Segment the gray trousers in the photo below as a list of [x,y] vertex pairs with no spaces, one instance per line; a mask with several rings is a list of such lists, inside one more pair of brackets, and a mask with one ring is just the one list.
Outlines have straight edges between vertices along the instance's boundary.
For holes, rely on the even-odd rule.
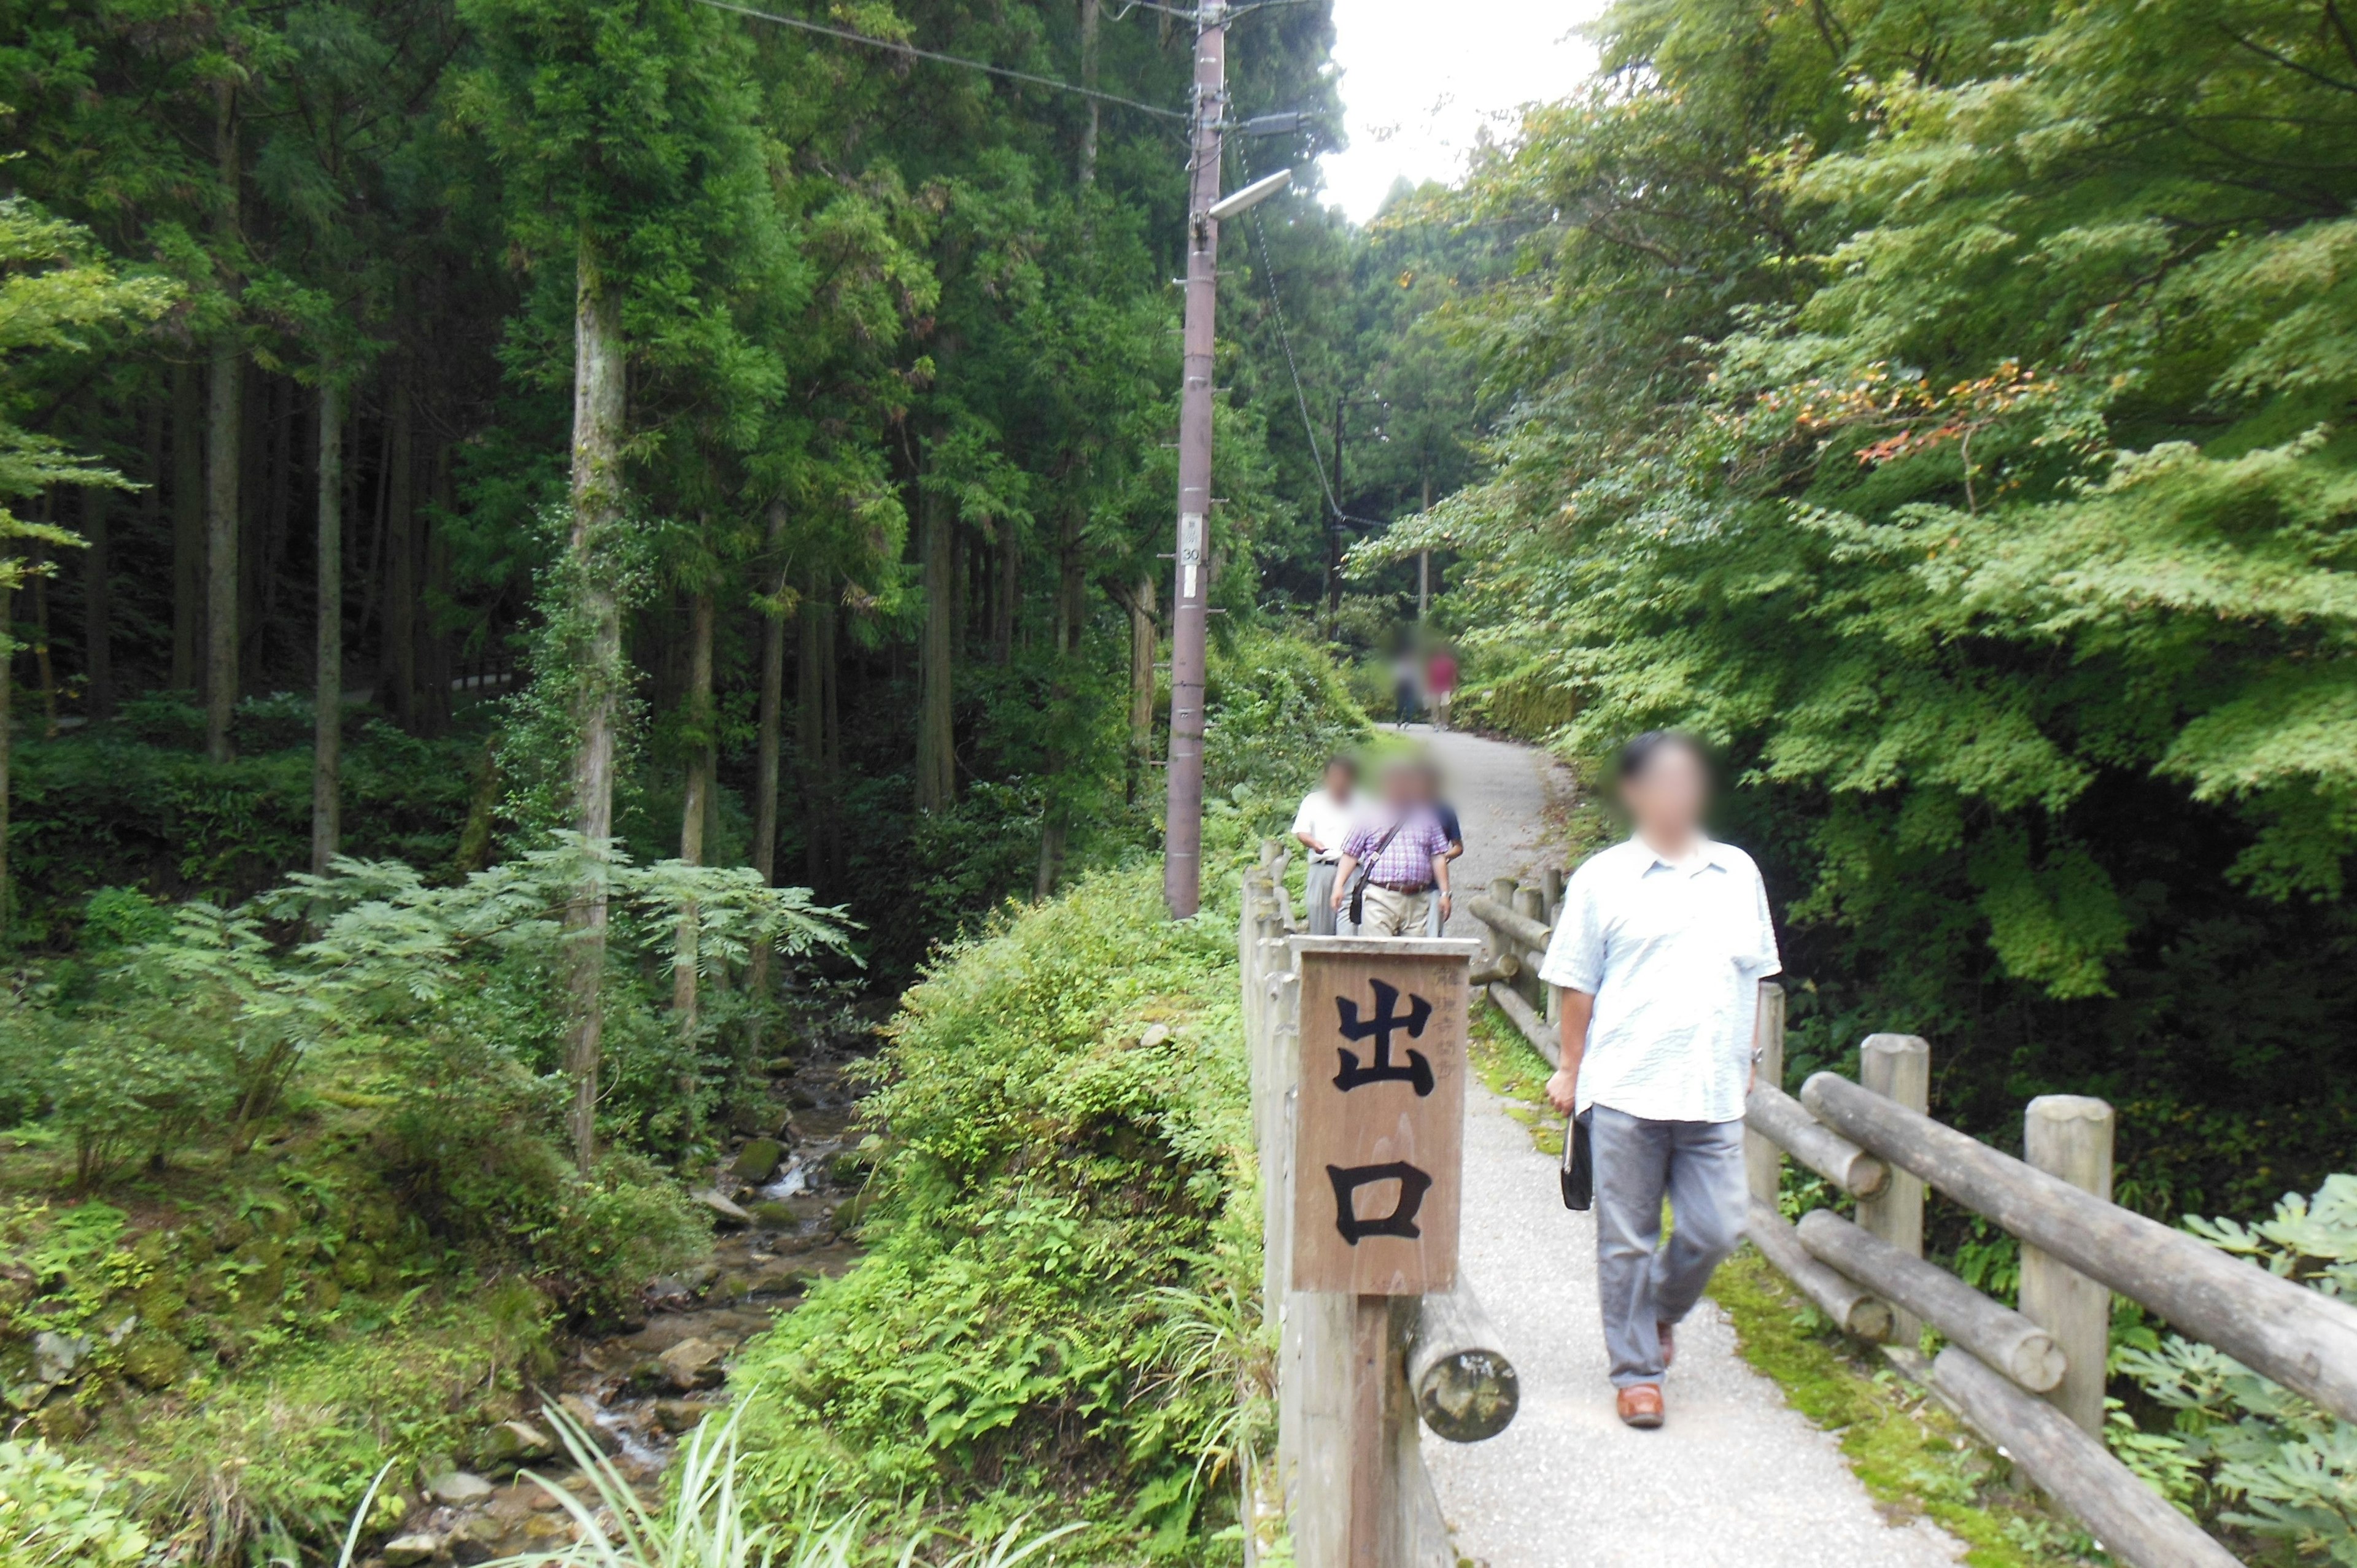
[[[1637,1118],[1599,1104],[1590,1112],[1599,1297],[1610,1380],[1618,1387],[1660,1382],[1663,1370],[1657,1324],[1677,1324],[1691,1311],[1714,1271],[1743,1238],[1748,1199],[1741,1122],[1670,1122]],[[1667,1196],[1674,1224],[1667,1244],[1662,1242],[1662,1206]]]
[[1331,903],[1339,866],[1337,863],[1311,860],[1306,870],[1306,899],[1308,934],[1315,936],[1331,936],[1337,934],[1337,914]]

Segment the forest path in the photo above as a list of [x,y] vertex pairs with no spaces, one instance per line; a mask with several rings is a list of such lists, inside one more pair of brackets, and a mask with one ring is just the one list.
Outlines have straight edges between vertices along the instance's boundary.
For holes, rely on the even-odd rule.
[[[1927,1520],[1894,1529],[1846,1465],[1834,1438],[1787,1405],[1778,1386],[1738,1359],[1726,1316],[1706,1299],[1681,1328],[1677,1365],[1665,1382],[1669,1423],[1659,1432],[1631,1431],[1616,1420],[1600,1337],[1591,1218],[1562,1208],[1555,1160],[1539,1153],[1500,1100],[1476,1079],[1469,1085],[1461,1264],[1498,1328],[1521,1380],[1521,1408],[1511,1427],[1491,1441],[1459,1446],[1426,1435],[1422,1446],[1460,1555],[1490,1568],[1654,1568],[1672,1563],[1789,1568],[1934,1568],[1957,1562],[1964,1548]],[[1529,747],[1417,726],[1406,733],[1431,745],[1462,821],[1468,850],[1454,870],[1460,899],[1448,934],[1480,934],[1462,902],[1493,877],[1534,869],[1560,852],[1547,840],[1545,809],[1570,783],[1552,759]]]

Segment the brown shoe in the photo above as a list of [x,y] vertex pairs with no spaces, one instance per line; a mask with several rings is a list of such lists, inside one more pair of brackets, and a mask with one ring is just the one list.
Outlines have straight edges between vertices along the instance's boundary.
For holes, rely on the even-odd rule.
[[1666,1322],[1658,1322],[1656,1327],[1663,1366],[1665,1371],[1673,1365],[1675,1358],[1674,1326]]
[[1663,1425],[1664,1418],[1663,1402],[1660,1387],[1652,1384],[1638,1384],[1620,1389],[1617,1397],[1617,1409],[1620,1419],[1632,1428],[1653,1429]]

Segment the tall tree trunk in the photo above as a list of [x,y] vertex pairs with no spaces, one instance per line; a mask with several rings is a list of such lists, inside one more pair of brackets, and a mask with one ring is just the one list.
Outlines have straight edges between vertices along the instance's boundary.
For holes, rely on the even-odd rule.
[[624,512],[622,449],[626,408],[626,365],[619,302],[607,294],[592,237],[584,230],[576,266],[575,402],[567,569],[584,667],[575,671],[574,714],[576,750],[574,782],[577,830],[593,858],[566,910],[569,944],[567,1069],[574,1088],[571,1129],[576,1162],[586,1175],[597,1155],[596,1114],[602,1053],[602,992],[609,911],[603,861],[613,832],[613,788],[622,656],[621,605],[608,557]]
[[[790,565],[783,554],[788,515],[782,501],[773,501],[769,510],[768,553],[778,564],[771,605],[761,611],[762,653],[757,727],[757,758],[752,864],[765,887],[776,885],[776,848],[781,746],[786,624],[781,609],[790,584]],[[762,1049],[761,1007],[770,996],[772,954],[770,942],[756,940],[748,948],[747,983],[754,1005],[748,1016],[747,1041],[748,1058],[759,1058]],[[811,608],[805,604],[801,613],[807,617]]]
[[12,796],[14,660],[16,645],[13,637],[13,589],[0,585],[0,949],[13,948],[14,881],[9,856],[9,843]]
[[[1080,0],[1080,29],[1082,85],[1092,91],[1099,86],[1099,42],[1102,0]],[[1086,101],[1086,122],[1082,134],[1078,170],[1078,183],[1083,190],[1094,186],[1100,138],[1100,102],[1092,97]]]
[[272,378],[265,381],[264,404],[267,413],[267,440],[265,444],[264,494],[256,576],[257,612],[250,639],[249,685],[267,686],[268,637],[275,622],[293,519],[300,399],[298,386],[291,378]]
[[[208,757],[217,764],[233,759],[231,722],[239,693],[239,594],[240,473],[242,457],[243,353],[235,327],[224,327],[211,344],[208,381],[208,465],[206,503],[206,727]],[[238,281],[231,265],[238,242],[241,172],[235,88],[225,82],[217,88],[216,153],[219,177],[224,188],[215,222],[216,264],[222,269],[224,288]]]
[[1002,668],[1011,663],[1021,591],[1022,553],[1018,529],[1012,519],[1001,519],[998,525],[1000,546],[997,564],[999,567],[992,630],[994,661]]
[[952,692],[959,578],[950,499],[929,487],[920,487],[919,496],[919,555],[925,606],[920,638],[920,690],[916,756],[915,804],[920,811],[939,811],[953,802],[955,788]]
[[115,700],[111,642],[111,570],[109,528],[113,491],[107,487],[93,487],[83,490],[83,582],[85,711],[93,722],[111,715]]
[[175,691],[193,691],[199,687],[203,621],[206,506],[202,395],[194,365],[178,362],[172,369],[171,457],[172,462],[173,575],[172,647],[168,685]]
[[1155,581],[1151,575],[1142,577],[1123,601],[1130,619],[1129,725],[1127,800],[1134,805],[1145,791],[1145,780],[1153,761],[1153,721],[1157,694],[1156,666],[1158,645]]
[[413,401],[405,360],[396,364],[392,392],[391,464],[387,477],[387,501],[385,585],[376,700],[404,730],[417,729],[415,635],[418,590],[414,488],[414,449]]
[[[33,652],[43,707],[43,739],[54,740],[59,733],[54,662],[52,656],[48,584],[54,563],[48,558],[45,546],[37,560],[37,569],[32,577],[34,621]],[[51,522],[51,493],[44,494],[41,509],[41,521]]]
[[[705,864],[707,820],[716,756],[713,739],[713,691],[714,599],[710,591],[699,591],[691,597],[688,668],[684,704],[690,750],[683,794],[680,858],[693,866]],[[692,905],[682,915],[673,978],[673,1007],[692,1028],[697,1003],[696,940],[699,917]]]
[[[691,750],[683,797],[680,858],[693,866],[705,865],[706,834],[716,768],[713,690],[713,659],[716,615],[714,595],[706,588],[692,596],[685,704]],[[700,1069],[696,1059],[700,951],[700,908],[690,899],[682,908],[675,947],[673,1004],[685,1061],[681,1081],[683,1120],[690,1146],[697,1136]]]
[[[768,552],[779,563],[772,594],[776,603],[762,613],[762,658],[759,704],[752,863],[765,886],[776,886],[775,866],[781,746],[786,621],[780,610],[790,585],[790,564],[784,559],[783,550],[788,517],[783,502],[773,502],[769,510]],[[753,984],[757,993],[765,993],[769,955],[765,947],[757,947],[752,958]]]
[[339,852],[340,823],[339,757],[342,687],[343,390],[331,367],[323,367],[317,415],[316,581],[315,725],[311,847],[311,869],[322,875]]
[[205,688],[208,756],[216,763],[225,763],[234,757],[231,725],[239,693],[240,661],[239,620],[240,469],[242,454],[242,353],[232,330],[225,330],[213,345],[209,374],[206,514],[206,627]]
[[832,829],[834,800],[832,763],[836,754],[833,696],[834,607],[825,591],[825,576],[813,569],[806,578],[798,620],[797,699],[797,768],[803,810],[806,881],[815,889],[830,889],[834,886],[835,845]]
[[432,467],[429,513],[419,520],[419,553],[422,573],[417,613],[414,687],[417,734],[436,737],[447,733],[452,716],[453,636],[445,627],[444,611],[450,601],[451,550],[447,528],[440,520],[449,512],[453,483],[452,444],[442,441],[436,446]]

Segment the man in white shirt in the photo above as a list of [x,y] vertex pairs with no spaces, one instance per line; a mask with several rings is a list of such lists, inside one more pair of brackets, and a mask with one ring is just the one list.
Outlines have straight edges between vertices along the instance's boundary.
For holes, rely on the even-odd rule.
[[1358,774],[1356,760],[1346,755],[1335,755],[1325,765],[1321,784],[1302,800],[1292,827],[1293,835],[1309,853],[1306,893],[1310,935],[1336,935],[1336,913],[1333,902],[1337,868],[1357,810],[1353,798]]
[[[1673,1328],[1696,1303],[1713,1271],[1742,1238],[1747,1202],[1740,1123],[1751,1075],[1759,980],[1781,969],[1762,883],[1753,861],[1740,850],[1709,840],[1701,826],[1708,794],[1708,764],[1692,739],[1657,730],[1631,742],[1619,762],[1620,793],[1636,829],[1631,839],[1591,856],[1573,877],[1540,975],[1560,992],[1562,1064],[1546,1087],[1557,1109],[1587,1118],[1594,1167],[1598,1279],[1604,1332],[1620,1417],[1631,1426],[1658,1427],[1664,1419],[1661,1380],[1674,1355]],[[1671,1240],[1662,1245],[1661,1208],[1665,1195],[1675,1217]]]

